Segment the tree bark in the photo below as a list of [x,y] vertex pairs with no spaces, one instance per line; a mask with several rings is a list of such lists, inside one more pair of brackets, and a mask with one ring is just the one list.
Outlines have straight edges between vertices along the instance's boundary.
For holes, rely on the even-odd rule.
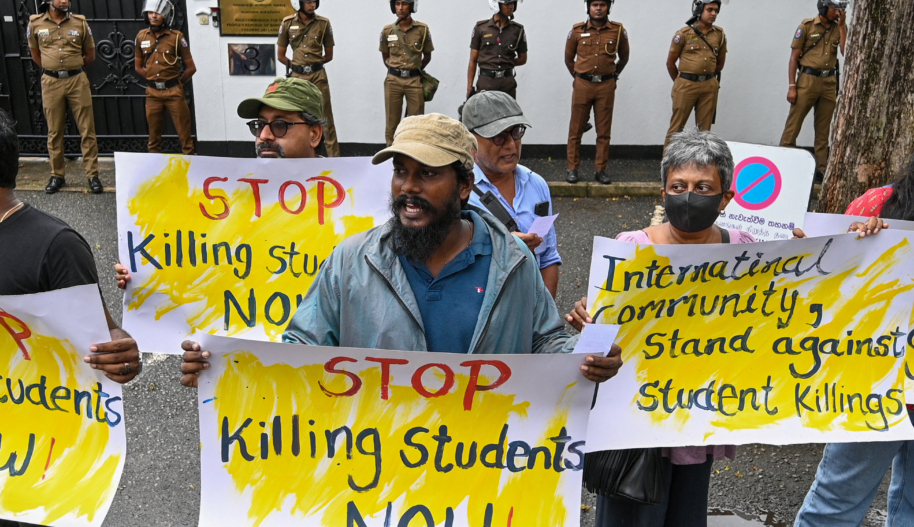
[[846,61],[842,72],[843,82],[832,130],[832,143],[825,180],[819,199],[818,208],[820,212],[843,213],[849,203],[869,189],[890,183],[898,171],[914,155],[914,0],[857,0],[853,5],[853,19],[849,24]]

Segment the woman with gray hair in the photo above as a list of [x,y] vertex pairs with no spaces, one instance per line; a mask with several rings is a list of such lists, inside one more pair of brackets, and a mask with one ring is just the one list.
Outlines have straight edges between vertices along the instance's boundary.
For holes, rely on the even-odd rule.
[[[720,228],[714,223],[735,194],[731,188],[734,166],[732,155],[726,143],[713,133],[690,130],[674,134],[661,163],[661,192],[669,221],[640,231],[619,233],[616,240],[644,245],[657,244],[755,243],[753,236],[745,232]],[[666,489],[666,498],[660,504],[645,504],[619,497],[598,497],[596,527],[701,527],[707,525],[708,490],[713,460],[736,457],[735,445],[662,448],[664,482]],[[575,304],[575,309],[565,317],[567,321],[580,332],[585,324],[594,322],[586,310],[586,297]]]

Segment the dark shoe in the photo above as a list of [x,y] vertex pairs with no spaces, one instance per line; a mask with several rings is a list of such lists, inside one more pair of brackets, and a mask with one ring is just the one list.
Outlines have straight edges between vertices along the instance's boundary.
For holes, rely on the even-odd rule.
[[588,121],[587,121],[584,126],[584,133],[585,133],[593,128],[593,125]]
[[821,171],[817,170],[814,175],[814,179],[813,183],[815,184],[819,184],[823,183],[824,177],[824,173]]
[[607,174],[605,170],[600,170],[595,173],[595,180],[602,184],[607,185],[611,183],[611,177]]
[[45,190],[46,194],[53,194],[58,192],[62,187],[66,186],[64,177],[52,176],[51,177]]
[[88,182],[89,186],[90,192],[94,194],[98,194],[102,193],[104,189],[102,184],[97,176],[95,177],[89,178]]
[[578,174],[578,170],[567,170],[566,182],[571,183],[577,183],[579,180]]

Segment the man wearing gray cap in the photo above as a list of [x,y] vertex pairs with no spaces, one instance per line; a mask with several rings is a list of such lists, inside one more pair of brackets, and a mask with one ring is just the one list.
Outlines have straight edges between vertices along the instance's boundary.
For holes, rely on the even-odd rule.
[[[526,128],[532,127],[518,104],[509,94],[495,91],[486,91],[471,97],[464,105],[462,115],[463,124],[473,133],[478,143],[474,171],[476,183],[469,204],[488,210],[498,217],[500,212],[492,209],[498,207],[507,212],[510,221],[503,221],[528,247],[535,254],[545,286],[555,298],[559,274],[558,267],[563,262],[557,250],[557,239],[553,226],[543,239],[537,234],[528,232],[535,218],[552,214],[551,196],[548,185],[542,177],[520,164],[522,141]],[[497,203],[485,198],[489,191],[497,199]]]
[[[284,333],[283,341],[311,345],[472,354],[570,353],[578,339],[566,333],[552,297],[548,294],[531,252],[495,218],[467,204],[473,184],[473,157],[477,142],[460,122],[437,113],[404,119],[398,127],[391,146],[373,156],[375,165],[392,159],[391,212],[393,217],[385,224],[344,240],[328,257]],[[602,382],[614,376],[621,365],[621,349],[615,345],[608,357],[588,355],[582,359],[581,373],[591,381]],[[195,386],[210,354],[192,342],[184,342],[183,385]]]

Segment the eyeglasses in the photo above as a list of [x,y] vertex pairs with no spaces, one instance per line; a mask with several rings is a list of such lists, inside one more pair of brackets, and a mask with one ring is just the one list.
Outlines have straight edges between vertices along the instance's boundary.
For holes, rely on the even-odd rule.
[[524,135],[526,130],[526,126],[518,125],[509,130],[504,131],[501,133],[491,138],[491,140],[496,146],[500,146],[504,145],[507,140],[509,134],[515,141],[519,141]]
[[304,124],[309,124],[305,122],[289,122],[281,120],[275,120],[271,122],[268,122],[260,120],[252,120],[247,123],[251,133],[256,137],[259,137],[264,129],[269,126],[274,137],[281,138],[285,136],[290,126]]

